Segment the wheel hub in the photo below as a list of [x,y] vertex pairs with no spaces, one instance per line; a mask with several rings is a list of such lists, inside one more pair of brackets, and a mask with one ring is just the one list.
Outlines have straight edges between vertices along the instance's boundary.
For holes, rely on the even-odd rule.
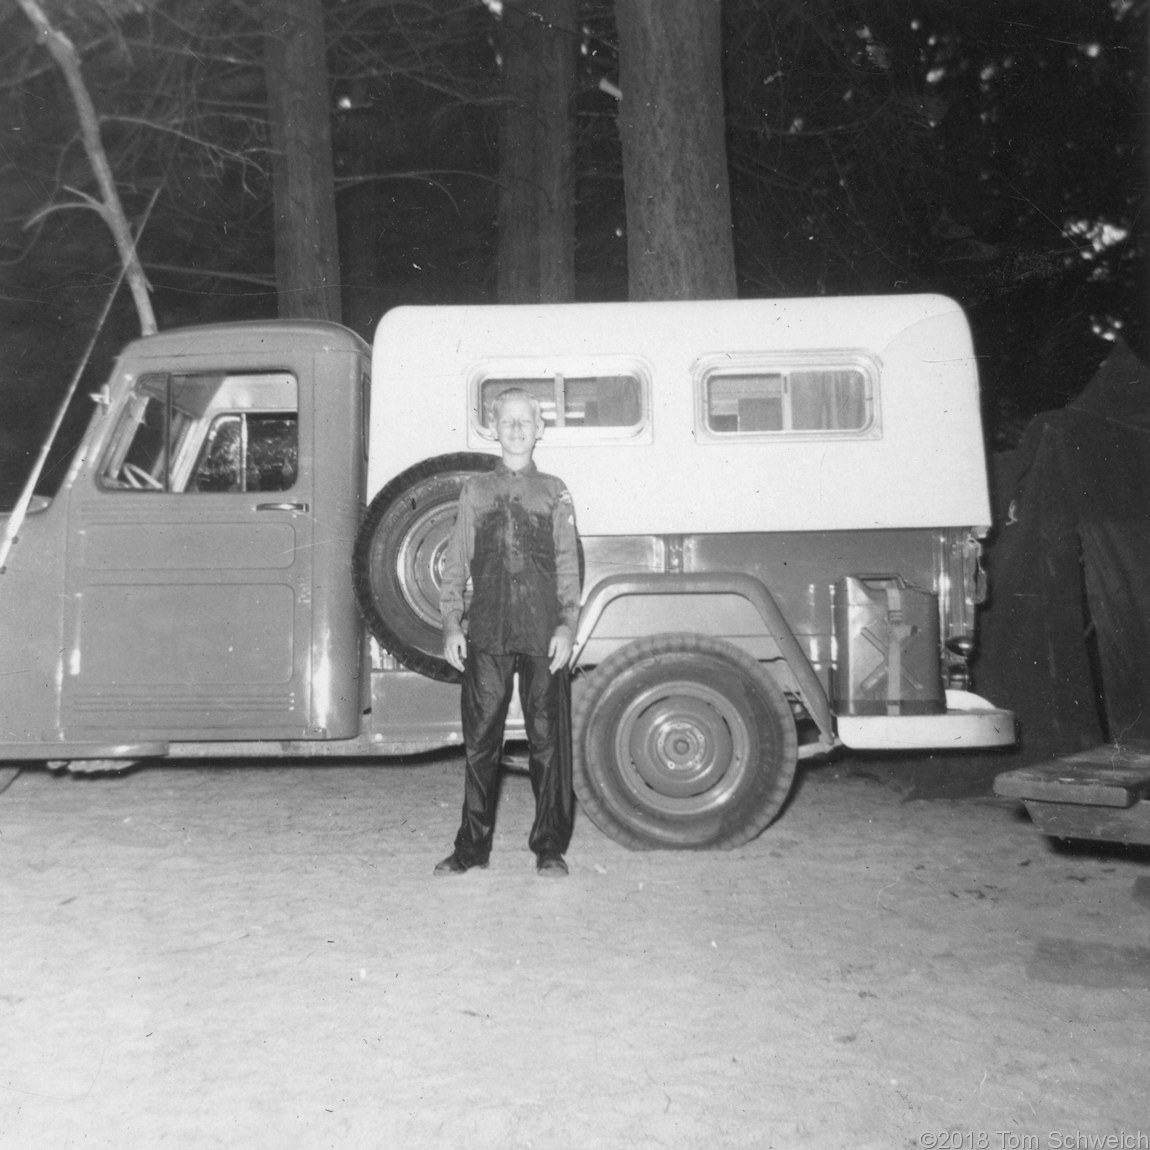
[[686,798],[703,793],[723,778],[731,763],[733,748],[731,732],[719,713],[703,699],[686,695],[673,695],[656,699],[636,716],[630,732],[630,759],[643,781],[655,791],[668,797]]
[[444,563],[453,523],[452,510],[435,507],[415,521],[404,536],[397,550],[396,560],[401,582],[412,610],[428,625],[438,627],[440,622],[439,597]]

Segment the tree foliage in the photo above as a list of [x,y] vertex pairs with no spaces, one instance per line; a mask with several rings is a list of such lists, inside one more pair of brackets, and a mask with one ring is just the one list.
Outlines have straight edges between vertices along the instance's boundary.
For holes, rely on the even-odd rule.
[[[963,301],[974,323],[994,441],[1009,442],[1026,416],[1079,390],[1117,330],[1139,345],[1144,309],[1147,0],[1013,0],[966,6],[943,0],[723,0],[722,40],[727,150],[738,291],[750,295],[938,290]],[[498,281],[498,115],[503,96],[496,0],[324,0],[345,320],[366,333],[393,304],[493,300]],[[274,252],[259,0],[42,0],[78,47],[127,216],[137,224],[156,200],[139,245],[161,326],[225,316],[274,315]],[[13,4],[0,10],[0,124],[7,146],[0,160],[0,263],[8,378],[43,365],[46,345],[64,353],[85,339],[118,263],[109,235],[91,213],[48,211],[93,185],[60,76]],[[620,59],[614,0],[578,0],[575,90],[575,296],[584,299],[626,298],[628,241],[619,117]],[[124,306],[108,342],[117,343],[135,327]]]
[[[268,112],[262,61],[262,0],[209,0],[191,5],[178,0],[48,0],[48,10],[77,46],[125,213],[137,228],[150,210],[138,247],[150,283],[160,326],[276,314],[275,261]],[[334,108],[332,126],[339,211],[353,224],[341,238],[354,279],[341,285],[354,302],[346,317],[367,332],[389,304],[468,290],[472,276],[484,276],[490,242],[470,224],[469,216],[491,214],[493,164],[481,117],[493,87],[490,15],[469,0],[325,0]],[[0,384],[0,467],[18,475],[26,441],[35,436],[88,337],[118,269],[111,236],[93,213],[57,210],[94,187],[61,76],[17,7],[0,6],[0,119],[7,147],[0,156],[0,319],[5,375]],[[93,361],[92,378],[106,369],[110,355],[139,329],[130,305],[123,298],[109,321]],[[467,119],[478,109],[480,132]],[[432,287],[424,269],[437,271]]]
[[1081,388],[1107,349],[1101,337],[1121,332],[1136,345],[1144,344],[1146,22],[1145,0],[1078,0],[1054,6],[1039,0],[1009,0],[993,5],[955,5],[946,0],[844,0],[811,5],[796,0],[727,0],[728,129],[742,292],[752,295],[932,290],[952,294],[966,306],[976,329],[990,422],[999,441],[1011,441],[1028,415],[1062,402]]

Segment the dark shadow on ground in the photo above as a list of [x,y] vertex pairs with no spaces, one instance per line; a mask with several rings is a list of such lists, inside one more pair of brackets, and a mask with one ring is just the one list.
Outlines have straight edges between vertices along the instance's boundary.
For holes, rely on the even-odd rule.
[[1011,749],[998,752],[950,752],[943,754],[919,751],[901,754],[852,752],[837,759],[837,765],[848,776],[870,778],[895,790],[905,800],[955,799],[992,796],[994,780],[997,775],[1018,765],[1016,751]]

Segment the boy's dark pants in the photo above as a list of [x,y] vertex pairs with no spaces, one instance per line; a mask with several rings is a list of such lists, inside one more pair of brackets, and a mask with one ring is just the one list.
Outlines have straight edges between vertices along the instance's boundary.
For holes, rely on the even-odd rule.
[[574,802],[572,783],[568,673],[565,668],[551,675],[548,656],[491,653],[470,647],[463,676],[461,714],[466,760],[465,792],[461,825],[455,841],[455,852],[470,863],[485,862],[491,850],[506,716],[512,694],[514,673],[519,673],[519,691],[529,745],[529,770],[537,811],[528,842],[534,853],[566,852],[572,831]]

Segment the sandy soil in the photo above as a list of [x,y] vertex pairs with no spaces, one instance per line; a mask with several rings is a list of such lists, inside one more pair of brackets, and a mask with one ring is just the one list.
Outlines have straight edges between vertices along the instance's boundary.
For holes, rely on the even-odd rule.
[[992,800],[912,802],[840,765],[809,770],[785,815],[755,843],[729,854],[629,853],[579,820],[566,881],[537,879],[525,843],[532,805],[526,777],[507,776],[491,869],[433,880],[430,867],[449,849],[460,798],[459,761],[449,756],[403,767],[162,768],[97,779],[24,772],[1,795],[0,1146],[16,1148],[291,1147],[541,1150],[641,1148],[829,1148],[1150,1146],[1150,866],[1147,856],[1095,847],[1075,854],[1040,836],[1010,804]]

